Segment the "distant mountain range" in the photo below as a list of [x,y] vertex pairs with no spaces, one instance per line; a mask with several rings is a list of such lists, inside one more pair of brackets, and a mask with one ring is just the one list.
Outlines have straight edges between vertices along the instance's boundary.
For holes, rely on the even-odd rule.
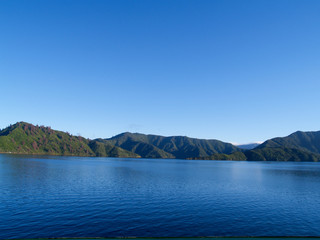
[[217,153],[225,153],[230,154],[236,151],[239,151],[239,148],[231,144],[216,140],[206,140],[191,138],[183,136],[178,136],[166,137],[154,135],[148,135],[136,133],[132,133],[126,132],[109,139],[97,140],[107,144],[115,145],[116,146],[139,155],[144,158],[183,158],[181,159],[188,158],[205,157]]
[[236,145],[238,148],[250,150],[255,148],[261,144],[259,143],[251,143],[247,144],[242,144]]
[[261,144],[253,144],[237,146],[217,140],[208,140],[192,138],[181,136],[166,137],[155,135],[148,135],[128,132],[120,134],[111,138],[90,140],[61,131],[53,130],[49,127],[41,126],[37,126],[24,122],[19,122],[0,131],[0,153],[60,155],[109,157],[158,158],[197,159],[218,160],[236,160],[259,161],[320,161],[320,132],[296,132],[286,137],[270,139]]

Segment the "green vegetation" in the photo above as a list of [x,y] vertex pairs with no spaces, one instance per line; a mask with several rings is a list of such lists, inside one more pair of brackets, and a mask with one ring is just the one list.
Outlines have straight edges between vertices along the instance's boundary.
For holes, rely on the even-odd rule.
[[0,132],[0,152],[30,154],[68,155],[84,156],[115,157],[172,158],[187,158],[208,157],[213,154],[223,153],[228,154],[241,150],[231,144],[222,142],[217,140],[204,140],[185,137],[181,136],[169,137],[150,135],[127,133],[121,134],[109,139],[99,139],[91,140],[80,137],[73,136],[68,133],[52,130],[50,127],[38,126],[23,122],[19,122],[5,129]]
[[98,141],[94,140],[93,140],[89,142],[89,146],[93,152],[94,152],[97,157],[120,157],[129,158],[131,157],[136,158],[140,158],[140,156],[139,155],[132,152],[130,152],[119,147],[106,143],[102,143]]
[[236,160],[259,161],[320,161],[320,132],[296,132],[284,138],[277,138],[271,139],[251,150],[243,150],[231,144],[222,142],[217,140],[207,140],[190,138],[183,136],[177,136],[167,137],[134,133],[123,133],[108,139],[96,139],[92,140],[77,136],[73,136],[69,133],[53,130],[50,127],[38,126],[23,122],[19,122],[0,131],[0,153],[34,154],[59,155],[89,156],[106,157],[163,158],[197,159],[212,160]]
[[301,162],[299,161],[315,162],[320,161],[320,154],[313,153],[305,151],[295,148],[280,147],[272,148],[265,147],[265,148],[250,150],[245,152],[248,161],[292,161]]
[[229,143],[225,143],[217,140],[206,140],[184,137],[186,136],[178,136],[166,137],[154,135],[149,135],[134,133],[123,133],[112,138],[103,140],[99,140],[105,143],[109,143],[140,155],[141,157],[148,158],[177,158],[181,159],[192,158],[208,157],[213,154],[217,153],[221,153],[230,154],[237,151],[241,151],[240,149],[233,145]]
[[0,152],[5,153],[34,154],[60,155],[89,156],[127,157],[141,157],[138,155],[115,146],[110,146],[110,144],[104,144],[78,136],[74,136],[64,132],[53,130],[49,127],[39,126],[35,126],[31,124],[23,122],[19,122],[1,131],[0,132]]
[[218,153],[211,155],[207,157],[198,158],[194,158],[194,159],[203,160],[247,160],[247,159],[246,155],[242,152],[234,152],[236,153],[228,154],[224,154]]
[[73,136],[67,133],[53,130],[49,127],[40,126],[36,126],[24,122],[20,122],[15,124],[8,127],[0,132],[0,152],[7,152],[29,154],[38,154],[61,155],[93,156],[95,155],[88,145],[88,140],[84,138],[80,137]]
[[254,161],[312,161],[320,161],[320,131],[316,132],[304,132],[298,131],[286,137],[280,137],[271,139],[266,141],[254,149],[246,152],[247,160]]
[[276,147],[284,148],[282,147],[290,148],[294,148],[313,153],[320,154],[320,131],[314,132],[306,132],[298,131],[286,137],[281,138],[279,137],[268,140],[259,146],[258,145],[257,149],[268,148],[278,148]]
[[302,161],[309,162],[315,162],[320,161],[320,154],[316,154],[292,148],[265,148],[261,149],[248,150],[244,152],[238,152],[231,154],[214,154],[208,157],[198,158],[193,159],[210,160],[236,160],[259,161],[293,161],[298,162]]
[[262,144],[251,150],[244,151],[243,153],[223,154],[214,154],[209,157],[201,158],[196,159],[229,160],[236,160],[259,161],[294,161],[299,162],[301,161],[316,162],[320,161],[320,131],[316,132],[304,132],[298,131],[286,137],[280,138],[280,137],[268,140]]

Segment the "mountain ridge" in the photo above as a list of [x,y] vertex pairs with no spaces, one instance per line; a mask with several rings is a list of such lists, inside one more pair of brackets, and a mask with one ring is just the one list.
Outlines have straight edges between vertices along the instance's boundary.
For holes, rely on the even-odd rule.
[[166,137],[158,135],[134,133],[125,132],[127,133],[122,133],[111,138],[100,140],[106,143],[109,143],[122,148],[136,153],[140,155],[145,158],[148,157],[148,153],[144,151],[144,147],[156,152],[158,157],[167,158],[178,158],[197,157],[201,157],[208,156],[214,153],[226,153],[228,154],[242,150],[231,144],[223,142],[218,140],[207,140],[194,138],[190,138],[185,136],[172,136]]
[[80,136],[74,136],[66,132],[54,130],[49,127],[34,125],[24,122],[18,122],[0,131],[0,153],[7,153],[34,154],[100,157],[123,157],[146,158],[170,158],[193,159],[220,160],[272,161],[320,161],[320,131],[309,131],[307,132],[297,131],[285,137],[278,137],[270,139],[252,148],[252,144],[245,149],[236,146],[230,143],[223,142],[215,139],[206,139],[190,138],[186,136],[169,136],[167,137],[158,135],[124,132],[110,138],[87,139]]
[[297,131],[285,137],[278,137],[267,140],[255,148],[248,150],[244,151],[243,154],[234,153],[234,154],[220,156],[218,155],[213,155],[206,159],[210,159],[217,160],[217,158],[221,157],[225,160],[240,160],[238,159],[233,159],[236,154],[241,160],[254,161],[311,161],[316,162],[320,161],[320,131],[311,131],[305,132],[301,131]]
[[285,137],[278,137],[270,139],[266,141],[257,147],[259,150],[259,148],[272,147],[289,146],[295,148],[303,149],[303,150],[311,152],[320,154],[320,131],[309,131],[305,132],[301,131],[297,131]]
[[255,148],[259,146],[260,145],[262,144],[260,143],[250,143],[246,144],[233,144],[239,148],[247,150],[250,150]]
[[36,126],[26,122],[18,122],[0,131],[0,152],[12,153],[33,154],[65,155],[78,156],[118,157],[168,158],[204,157],[214,153],[225,153],[229,154],[233,152],[241,150],[232,144],[223,142],[218,140],[208,140],[191,138],[184,136],[177,136],[165,137],[157,135],[125,132],[110,138],[104,139],[100,138],[96,139],[88,139],[78,136],[74,136],[66,132],[51,129],[50,127],[40,126]]
[[[24,122],[18,122],[0,131],[0,152],[5,153],[34,154],[59,155],[74,156],[104,156],[104,154],[100,154],[93,151],[89,145],[90,143],[92,146],[92,140],[84,138],[80,136],[74,136],[66,132],[51,129],[51,127],[37,126]],[[107,156],[114,157],[141,157],[135,154],[113,146],[112,147],[104,145],[102,147],[106,153]],[[102,151],[100,145],[100,152]]]

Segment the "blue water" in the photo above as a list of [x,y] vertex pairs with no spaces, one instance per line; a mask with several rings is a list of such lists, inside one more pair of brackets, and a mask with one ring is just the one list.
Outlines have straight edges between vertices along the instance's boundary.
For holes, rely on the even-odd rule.
[[130,159],[24,156],[1,154],[0,162],[0,239],[15,238],[66,237],[106,237],[129,236],[147,237],[163,236],[187,237],[196,236],[320,236],[320,163],[239,162],[227,161],[209,161],[142,159]]

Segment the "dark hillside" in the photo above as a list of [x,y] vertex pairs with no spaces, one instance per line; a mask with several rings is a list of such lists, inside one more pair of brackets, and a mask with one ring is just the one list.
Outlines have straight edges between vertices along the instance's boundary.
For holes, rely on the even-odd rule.
[[306,132],[298,131],[286,137],[280,137],[271,139],[258,146],[257,149],[270,148],[278,147],[295,148],[305,151],[308,151],[313,153],[320,154],[320,131],[312,132]]
[[222,153],[229,154],[241,150],[235,146],[229,143],[225,143],[217,140],[207,140],[191,138],[183,136],[178,136],[166,137],[155,135],[148,135],[136,133],[130,133],[126,132],[118,135],[109,139],[105,139],[105,141],[125,149],[136,153],[143,157],[147,157],[178,158],[183,159],[187,158],[206,157],[211,155],[215,153]]

